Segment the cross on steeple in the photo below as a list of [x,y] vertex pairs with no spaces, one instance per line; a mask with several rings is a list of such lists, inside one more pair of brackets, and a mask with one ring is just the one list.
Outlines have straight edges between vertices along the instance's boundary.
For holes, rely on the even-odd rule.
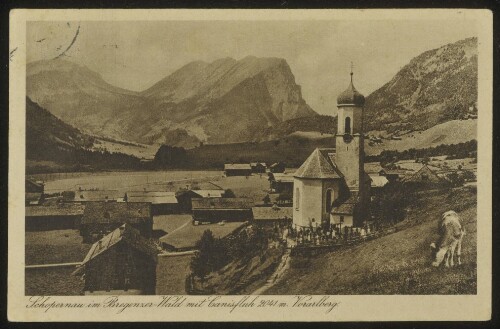
[[353,71],[354,65],[352,61],[351,60],[350,70],[351,82],[352,84],[353,78]]

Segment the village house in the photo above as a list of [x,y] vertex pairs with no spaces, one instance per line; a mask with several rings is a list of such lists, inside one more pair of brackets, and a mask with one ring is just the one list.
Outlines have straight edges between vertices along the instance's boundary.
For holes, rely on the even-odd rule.
[[84,282],[84,295],[154,295],[156,286],[156,270],[158,249],[152,243],[142,236],[140,232],[128,224],[123,224],[93,244],[79,268],[73,274],[83,274]]
[[224,196],[224,190],[218,189],[212,190],[181,190],[176,193],[176,197],[178,201],[180,212],[192,212],[192,204],[191,200],[194,198],[219,198]]
[[85,243],[94,242],[100,239],[105,235],[114,230],[118,227],[126,223],[138,230],[144,237],[149,238],[152,236],[153,221],[151,210],[151,203],[143,202],[116,202],[110,201],[108,202],[89,202],[85,203],[85,208],[81,222],[80,229],[80,233]]
[[226,176],[250,176],[252,172],[252,170],[250,164],[225,164],[224,167],[224,171]]
[[224,221],[241,221],[239,222],[247,221],[252,219],[252,211],[253,201],[248,198],[192,198],[192,212],[193,220],[201,223],[206,222],[212,222],[212,223]]
[[294,176],[291,174],[275,173],[277,174],[273,174],[271,179],[270,180],[270,188],[273,192],[280,193],[288,192],[292,193],[293,189],[294,180]]
[[132,192],[127,192],[123,198],[118,200],[124,202],[146,202],[151,203],[151,212],[153,216],[170,214],[179,213],[180,211],[179,204],[175,194],[175,192],[155,191],[130,191]]
[[349,87],[337,97],[338,117],[338,124],[336,137],[336,148],[317,148],[294,174],[293,211],[293,224],[297,227],[325,227],[341,225],[346,226],[361,226],[364,221],[369,219],[369,209],[371,180],[364,170],[364,154],[363,109],[365,98],[354,88],[351,71],[351,81]]
[[419,170],[412,175],[406,177],[402,180],[405,185],[410,185],[417,188],[423,188],[428,189],[437,188],[448,185],[450,183],[444,179],[440,177],[432,170],[431,170],[427,164],[424,164]]
[[42,205],[25,207],[25,231],[32,231],[59,230],[62,229],[78,229],[83,215],[85,206],[83,204],[73,203],[60,203],[52,205]]

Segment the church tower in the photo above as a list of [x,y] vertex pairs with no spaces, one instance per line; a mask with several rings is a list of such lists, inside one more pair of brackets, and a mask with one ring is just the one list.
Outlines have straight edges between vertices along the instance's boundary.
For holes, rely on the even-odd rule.
[[[338,117],[338,125],[336,137],[336,157],[335,161],[338,168],[344,176],[345,182],[351,191],[359,193],[360,198],[363,198],[365,191],[363,191],[365,185],[364,158],[363,112],[363,108],[365,101],[364,96],[356,90],[353,84],[353,73],[351,68],[351,79],[349,87],[337,97]],[[360,200],[362,204],[364,200]]]

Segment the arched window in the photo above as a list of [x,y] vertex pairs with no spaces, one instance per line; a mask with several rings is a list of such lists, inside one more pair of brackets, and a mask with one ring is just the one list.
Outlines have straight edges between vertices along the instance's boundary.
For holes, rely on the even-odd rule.
[[325,209],[328,214],[331,210],[332,203],[333,199],[333,191],[332,189],[328,189],[326,193],[326,200]]
[[350,117],[346,117],[345,120],[344,130],[345,134],[351,134],[351,121]]
[[299,188],[296,188],[295,191],[295,209],[298,210],[299,210],[300,198],[300,192]]

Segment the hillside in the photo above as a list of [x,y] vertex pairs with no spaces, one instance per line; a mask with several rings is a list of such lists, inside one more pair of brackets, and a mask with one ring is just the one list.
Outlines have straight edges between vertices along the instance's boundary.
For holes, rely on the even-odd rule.
[[[467,188],[460,188],[449,192],[441,191],[435,195],[430,194],[411,208],[405,220],[399,224],[399,230],[395,233],[346,249],[314,256],[293,256],[291,263],[291,267],[285,274],[282,280],[268,290],[265,294],[310,294],[314,295],[387,294],[475,294],[477,285],[477,259],[476,238],[477,220],[475,191]],[[462,245],[462,265],[451,269],[431,267],[431,253],[428,245],[439,237],[436,232],[437,222],[442,212],[448,209],[454,209],[461,215],[465,222],[466,235]]]
[[143,143],[164,143],[177,146],[193,147],[201,143],[232,143],[252,140],[263,128],[291,119],[317,115],[302,99],[301,88],[296,83],[292,72],[284,59],[247,57],[239,61],[229,58],[220,59],[211,63],[199,62],[189,63],[141,93],[132,92],[109,85],[96,73],[85,67],[63,60],[40,61],[27,65],[27,95],[36,102],[64,121],[80,129],[99,135]]
[[112,153],[102,148],[102,142],[91,136],[84,133],[61,120],[27,97],[26,102],[26,167],[27,173],[76,170],[130,169],[139,167],[139,158],[118,152]]
[[447,121],[465,118],[470,114],[477,115],[477,38],[468,38],[452,44],[448,44],[436,49],[427,51],[416,57],[405,66],[387,83],[366,98],[365,113],[366,130],[386,130],[390,132],[410,130],[423,130]]

